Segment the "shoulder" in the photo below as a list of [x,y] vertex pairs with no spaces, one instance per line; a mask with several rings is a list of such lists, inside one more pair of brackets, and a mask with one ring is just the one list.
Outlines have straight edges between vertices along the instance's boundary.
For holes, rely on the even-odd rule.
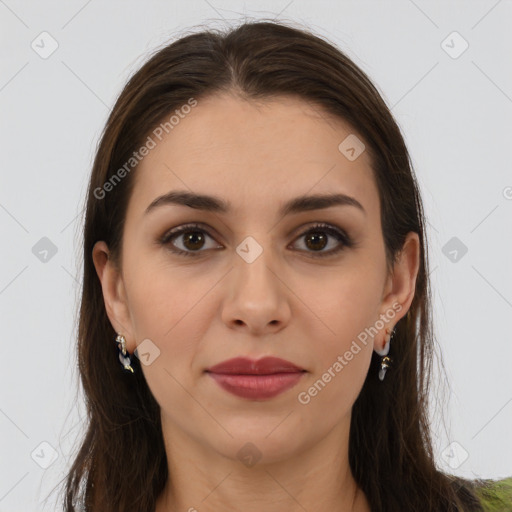
[[485,512],[512,512],[512,477],[508,477],[500,480],[484,479],[467,480],[463,479],[458,480],[466,489],[470,489],[478,498]]

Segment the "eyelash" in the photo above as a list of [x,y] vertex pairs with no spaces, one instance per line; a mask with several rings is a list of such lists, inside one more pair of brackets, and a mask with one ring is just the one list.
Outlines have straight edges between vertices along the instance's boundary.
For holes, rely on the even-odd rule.
[[[326,252],[312,251],[303,251],[311,254],[312,257],[327,257],[338,253],[344,249],[352,247],[354,244],[350,237],[342,230],[325,223],[317,223],[296,237],[300,238],[308,234],[319,231],[324,232],[338,240],[342,244],[337,248]],[[188,232],[198,231],[207,234],[210,238],[214,238],[199,224],[188,224],[172,230],[163,235],[159,241],[163,245],[169,245],[172,252],[181,255],[189,257],[196,257],[205,250],[191,251],[184,251],[172,245],[171,241],[181,235]]]
[[[352,247],[354,244],[351,238],[342,230],[328,224],[320,222],[315,224],[305,231],[304,231],[296,238],[300,238],[311,233],[322,231],[335,238],[342,244],[336,248],[326,252],[304,251],[311,254],[312,258],[324,258],[338,253],[344,249]],[[199,231],[207,234],[210,238],[214,238],[199,224],[187,224],[167,232],[160,240],[161,245],[170,245],[170,250],[176,254],[183,256],[197,257],[201,252],[205,252],[204,250],[192,251],[184,251],[172,245],[171,240],[185,233],[192,231]]]

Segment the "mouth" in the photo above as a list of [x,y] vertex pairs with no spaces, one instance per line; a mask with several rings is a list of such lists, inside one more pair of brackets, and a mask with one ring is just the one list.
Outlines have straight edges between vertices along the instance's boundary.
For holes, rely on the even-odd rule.
[[296,385],[307,371],[283,359],[272,357],[266,357],[259,360],[253,360],[246,358],[235,358],[223,362],[205,370],[222,389],[236,396],[247,399],[260,400],[268,399],[276,396]]

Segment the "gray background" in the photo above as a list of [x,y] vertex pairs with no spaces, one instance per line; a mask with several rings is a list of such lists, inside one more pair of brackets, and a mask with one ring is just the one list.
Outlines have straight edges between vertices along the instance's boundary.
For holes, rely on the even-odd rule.
[[[510,330],[512,314],[512,173],[510,151],[512,135],[511,1],[314,1],[295,0],[247,2],[222,0],[160,1],[69,1],[37,2],[0,0],[1,73],[0,78],[0,135],[2,146],[0,201],[1,249],[0,286],[1,329],[0,460],[0,512],[55,510],[56,492],[42,502],[63,475],[82,431],[83,408],[74,367],[75,328],[81,277],[80,231],[82,220],[82,203],[97,141],[110,109],[126,80],[142,64],[150,51],[194,25],[224,26],[232,20],[275,17],[300,23],[336,43],[374,80],[403,130],[421,186],[427,215],[436,331],[449,380],[434,378],[433,398],[445,396],[447,405],[431,411],[438,466],[461,476],[498,478],[512,475],[512,390],[511,381],[512,347]],[[51,49],[52,38],[59,46],[47,59],[40,54]],[[56,251],[41,262],[50,240]]]

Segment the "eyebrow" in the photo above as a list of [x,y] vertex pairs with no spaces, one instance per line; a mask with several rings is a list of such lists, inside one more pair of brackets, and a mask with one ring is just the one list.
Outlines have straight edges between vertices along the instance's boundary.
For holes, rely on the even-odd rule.
[[[231,210],[231,204],[223,199],[214,196],[202,194],[192,193],[188,191],[171,191],[157,198],[145,209],[145,215],[159,207],[166,205],[180,205],[195,209],[219,213],[229,213]],[[355,207],[366,215],[366,211],[360,202],[353,197],[339,193],[335,194],[305,195],[294,198],[288,201],[282,205],[279,212],[279,216],[284,216],[297,213],[328,208],[334,206],[350,206]]]

